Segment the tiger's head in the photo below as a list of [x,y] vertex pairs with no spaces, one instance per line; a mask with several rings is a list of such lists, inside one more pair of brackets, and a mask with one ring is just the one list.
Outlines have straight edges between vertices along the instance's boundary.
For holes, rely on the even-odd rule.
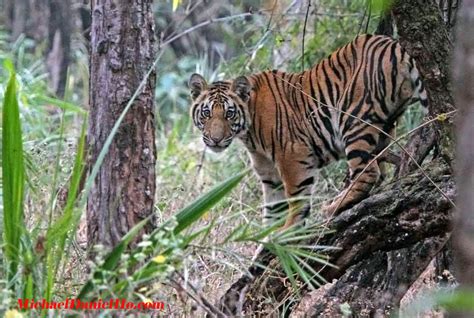
[[215,152],[221,152],[229,146],[234,138],[245,134],[248,128],[249,123],[248,106],[252,86],[247,77],[241,76],[232,81],[220,81],[214,82],[208,85],[203,77],[198,74],[193,74],[190,78],[188,84],[193,102],[191,109],[191,114],[194,124],[202,133],[204,142],[209,148]]

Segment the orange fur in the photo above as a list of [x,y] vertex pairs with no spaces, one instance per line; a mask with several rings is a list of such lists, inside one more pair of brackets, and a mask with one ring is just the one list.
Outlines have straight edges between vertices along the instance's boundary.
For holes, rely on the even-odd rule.
[[390,140],[382,131],[388,134],[392,133],[396,121],[406,108],[417,98],[426,107],[426,95],[414,61],[395,40],[384,36],[363,35],[339,49],[310,69],[300,73],[287,73],[274,70],[238,78],[233,81],[220,81],[208,85],[200,75],[193,74],[189,82],[193,99],[191,114],[195,124],[203,133],[204,142],[215,151],[222,151],[236,138],[242,140],[250,155],[254,169],[262,183],[266,208],[265,215],[268,221],[274,217],[275,211],[281,209],[289,198],[289,212],[284,228],[291,226],[310,212],[307,200],[314,182],[315,170],[342,157],[346,157],[350,171],[350,185],[323,209],[328,213],[337,213],[364,199],[382,174],[378,162],[367,165]]

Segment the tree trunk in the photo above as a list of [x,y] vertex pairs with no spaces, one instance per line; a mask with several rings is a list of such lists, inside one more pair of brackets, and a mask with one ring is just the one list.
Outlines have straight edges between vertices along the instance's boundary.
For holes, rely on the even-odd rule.
[[5,0],[4,5],[5,26],[11,31],[12,40],[14,41],[22,34],[24,34],[28,37],[33,39],[39,43],[43,41],[46,37],[48,32],[48,23],[50,16],[50,12],[48,2],[48,0]]
[[[411,137],[406,147],[410,155],[403,155],[401,167],[398,172],[397,181],[379,189],[367,199],[332,220],[327,226],[336,232],[324,236],[317,244],[334,246],[340,249],[328,251],[329,261],[339,267],[323,267],[315,262],[310,265],[328,281],[335,279],[339,281],[311,293],[301,290],[302,298],[294,293],[279,265],[279,261],[267,251],[262,252],[255,261],[277,270],[278,276],[253,265],[248,271],[254,276],[244,276],[232,285],[219,302],[219,307],[225,315],[249,314],[260,316],[278,315],[277,304],[292,311],[292,316],[337,317],[342,315],[341,304],[347,303],[353,314],[359,317],[387,316],[398,306],[402,297],[444,246],[450,237],[453,201],[456,192],[452,176],[453,130],[452,117],[454,106],[449,75],[449,64],[452,47],[450,33],[441,15],[436,1],[410,0],[398,0],[393,5],[391,14],[397,26],[400,42],[415,59],[429,95],[429,115],[433,117],[442,114],[437,121],[420,130]],[[411,156],[420,164],[434,148],[434,160],[423,167],[425,173],[416,170],[417,166],[412,163]],[[315,244],[313,239],[303,245]],[[436,187],[426,176],[436,183]]]
[[[429,115],[434,116],[455,110],[450,77],[450,65],[452,46],[452,39],[441,14],[436,1],[416,0],[400,0],[395,2],[392,12],[398,31],[401,44],[416,61],[428,92],[429,106]],[[441,156],[451,164],[454,149],[452,120],[448,117],[446,121],[439,121],[434,125],[430,125],[414,134],[409,143],[407,150],[418,162],[422,161],[431,150],[435,147],[437,151],[441,152]],[[416,166],[405,154],[404,163],[401,168],[401,175],[413,170]]]
[[[155,51],[154,23],[151,0],[118,1],[110,0],[92,0],[91,5],[92,19],[90,65],[90,115],[88,141],[93,166],[114,124],[128,103],[153,64]],[[88,234],[89,247],[99,243],[108,247],[116,245],[135,223],[153,214],[153,205],[155,189],[155,168],[156,154],[154,128],[154,104],[155,72],[153,71],[126,116],[112,142],[93,185],[87,204]]]
[[22,0],[12,1],[8,0],[5,4],[6,25],[11,31],[13,41],[17,40],[20,35],[24,34],[28,37],[34,39],[39,46],[46,40],[47,44],[45,52],[46,67],[49,74],[49,82],[51,90],[59,97],[63,97],[67,80],[67,72],[70,62],[71,40],[71,36],[73,32],[73,17],[72,4],[71,0]]
[[460,111],[457,133],[458,138],[457,147],[457,179],[459,188],[458,207],[458,213],[456,217],[456,228],[454,232],[454,241],[456,260],[456,265],[458,269],[458,277],[462,287],[474,289],[474,199],[473,195],[474,183],[474,103],[474,93],[473,89],[474,77],[474,32],[474,0],[465,0],[459,16],[457,32],[457,42],[454,57],[454,77],[456,101]]
[[48,32],[48,43],[47,62],[47,66],[50,77],[50,86],[57,96],[62,97],[64,96],[67,79],[67,73],[70,62],[72,25],[72,19],[71,0],[49,0],[49,10],[50,14]]
[[81,27],[82,33],[87,43],[87,45],[90,41],[90,35],[91,21],[91,13],[89,4],[89,0],[83,0],[82,4],[79,8],[79,16],[81,23]]
[[29,16],[30,9],[28,0],[15,0],[13,4],[11,25],[12,39],[15,40],[22,34],[27,32],[27,24]]
[[3,13],[2,18],[3,25],[4,25],[7,30],[11,31],[12,29],[14,13],[14,0],[3,0],[1,8]]

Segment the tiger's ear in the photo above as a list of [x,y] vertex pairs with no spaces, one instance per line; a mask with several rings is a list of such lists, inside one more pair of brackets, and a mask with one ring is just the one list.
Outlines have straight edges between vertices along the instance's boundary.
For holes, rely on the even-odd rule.
[[246,76],[240,76],[234,80],[232,84],[232,89],[244,102],[248,102],[248,101],[250,97],[250,93],[252,88],[251,84]]
[[196,73],[195,73],[193,74],[192,74],[188,82],[188,86],[190,89],[191,95],[193,100],[194,100],[199,96],[202,91],[207,89],[207,84],[204,78],[200,75]]

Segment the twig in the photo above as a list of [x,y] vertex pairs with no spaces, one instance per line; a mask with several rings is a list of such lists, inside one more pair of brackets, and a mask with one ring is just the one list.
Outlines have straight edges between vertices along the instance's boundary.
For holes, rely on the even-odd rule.
[[267,24],[266,30],[267,32],[270,28],[271,24],[274,14],[275,10],[277,6],[278,1],[274,1],[273,6],[271,10],[271,14]]
[[[241,71],[247,69],[250,64],[254,59],[256,55],[256,54],[261,47],[263,47],[263,44],[267,37],[273,32],[273,28],[277,25],[277,21],[271,28],[266,30],[260,39],[254,47],[253,51],[250,55],[250,56],[246,62],[242,67]],[[297,0],[293,0],[290,4],[290,5],[286,7],[281,16],[285,16],[292,8],[297,2]]]
[[243,306],[245,299],[246,294],[248,287],[248,285],[241,290],[239,294],[239,298],[238,302],[236,306],[237,310],[237,315],[240,316],[244,316],[242,315],[243,311]]
[[172,32],[166,35],[169,37],[174,36],[177,32],[174,26],[178,25],[178,26],[182,24],[191,15],[195,9],[199,7],[202,3],[202,0],[200,0],[193,3],[191,1],[185,11],[185,15],[178,21],[177,21],[173,19],[172,20],[169,24],[161,33],[163,35],[167,33],[169,29],[173,28]]
[[207,146],[206,145],[202,152],[198,165],[195,167],[197,168],[196,173],[196,178],[197,178],[199,174],[202,169],[204,163],[206,151],[207,150]]
[[174,41],[194,31],[203,27],[214,23],[230,21],[231,20],[239,19],[254,15],[254,14],[258,14],[265,11],[266,10],[258,10],[260,11],[253,12],[249,12],[233,15],[228,16],[220,18],[211,19],[207,20],[195,25],[172,37],[164,40],[160,45],[159,48],[160,49]]

